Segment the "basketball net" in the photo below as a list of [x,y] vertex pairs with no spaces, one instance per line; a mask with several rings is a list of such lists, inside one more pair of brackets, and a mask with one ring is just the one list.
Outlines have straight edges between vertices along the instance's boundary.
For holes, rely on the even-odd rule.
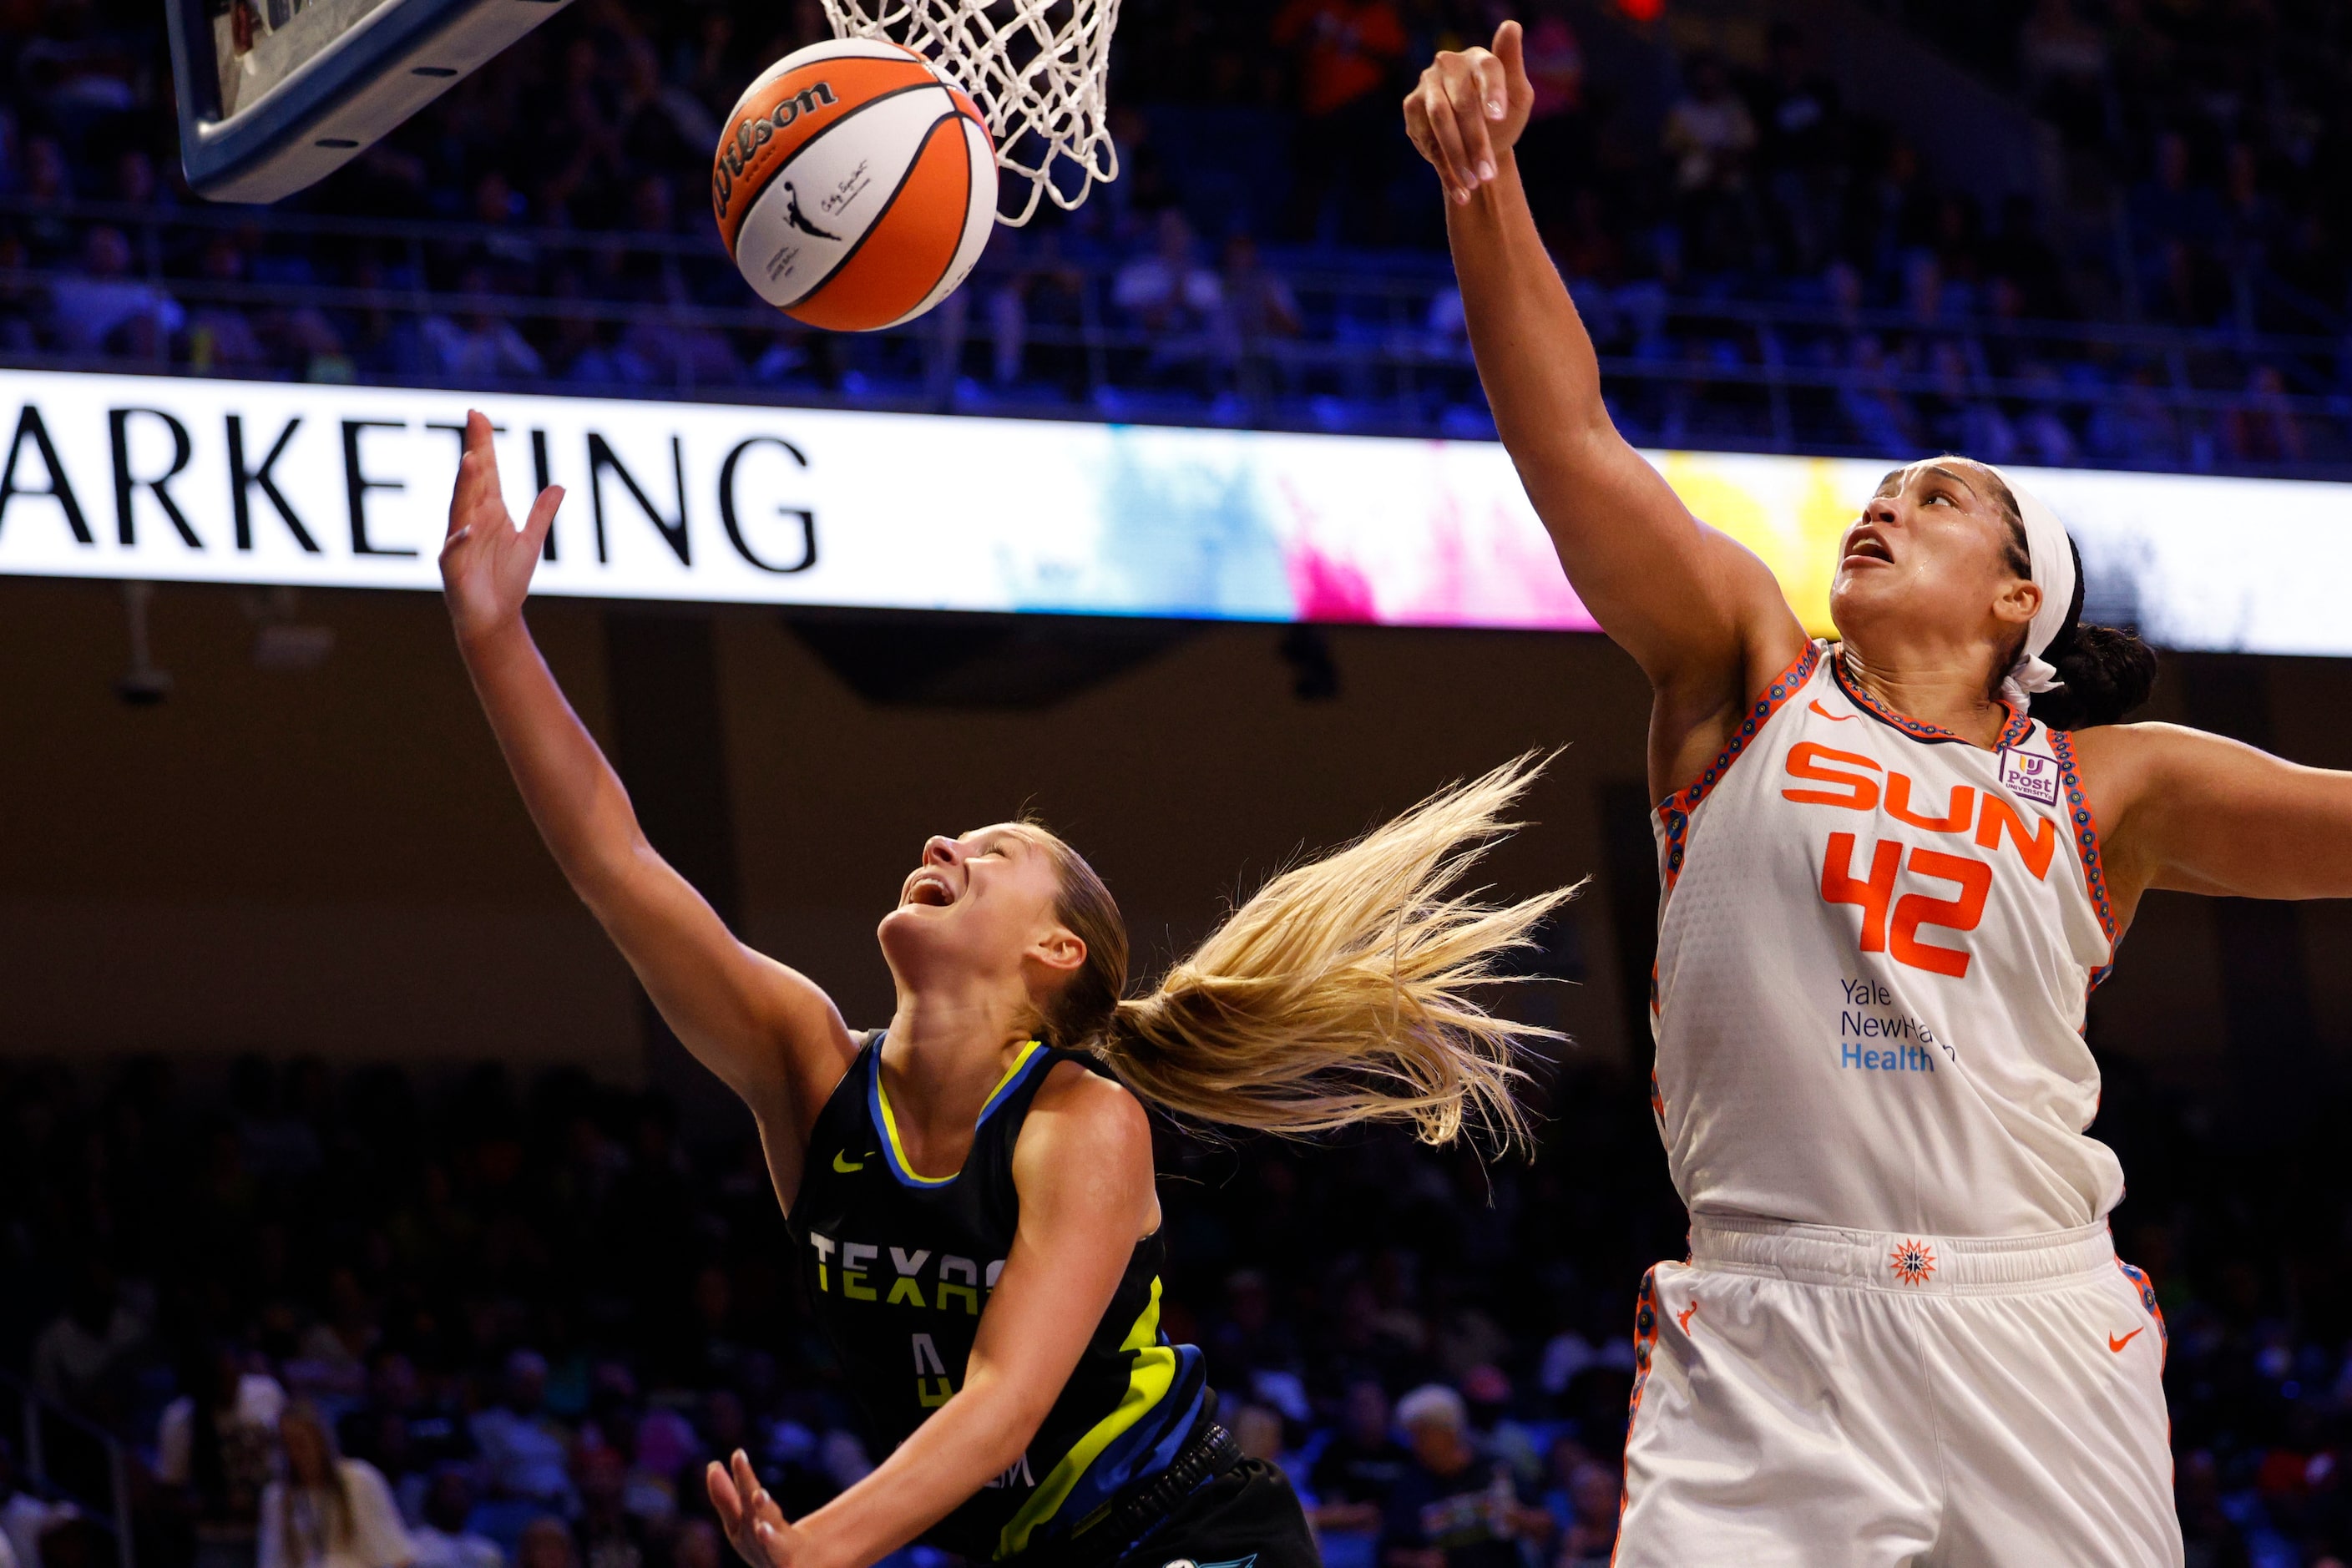
[[886,39],[920,51],[975,100],[992,136],[1000,169],[1026,180],[1030,189],[1017,214],[999,213],[1001,223],[1026,225],[1044,198],[1068,211],[1083,203],[1094,184],[1117,179],[1118,160],[1106,119],[1108,52],[1119,0],[821,0],[835,36]]

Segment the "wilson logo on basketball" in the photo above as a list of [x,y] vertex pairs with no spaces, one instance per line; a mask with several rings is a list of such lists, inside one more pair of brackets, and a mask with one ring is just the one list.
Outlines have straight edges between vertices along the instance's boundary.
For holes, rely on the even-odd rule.
[[731,140],[722,145],[714,163],[713,186],[715,213],[723,221],[729,215],[729,205],[736,183],[758,149],[772,140],[776,132],[790,126],[804,114],[814,113],[820,106],[832,106],[839,100],[829,81],[819,81],[795,95],[782,100],[769,114],[744,117],[737,126]]

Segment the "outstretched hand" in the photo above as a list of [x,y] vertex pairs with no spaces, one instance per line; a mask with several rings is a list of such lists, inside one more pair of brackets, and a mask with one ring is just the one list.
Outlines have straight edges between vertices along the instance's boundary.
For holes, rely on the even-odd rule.
[[736,1551],[751,1568],[811,1568],[814,1556],[809,1533],[787,1521],[771,1495],[761,1486],[743,1450],[738,1448],[726,1467],[713,1460],[706,1468],[707,1489],[724,1531]]
[[515,527],[501,493],[489,420],[480,411],[468,411],[446,535],[439,557],[446,598],[460,644],[478,643],[518,620],[545,539],[563,497],[562,487],[551,486],[539,495],[521,528]]
[[1451,200],[1465,204],[1477,186],[1496,177],[1498,158],[1513,148],[1528,121],[1534,92],[1525,68],[1523,34],[1520,23],[1507,19],[1496,29],[1492,49],[1479,47],[1439,53],[1403,103],[1406,127],[1416,148],[1435,167]]

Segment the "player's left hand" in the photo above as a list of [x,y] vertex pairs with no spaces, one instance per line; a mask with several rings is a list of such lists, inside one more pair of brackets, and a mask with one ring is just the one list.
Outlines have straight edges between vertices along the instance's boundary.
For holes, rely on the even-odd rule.
[[809,1568],[816,1559],[810,1533],[790,1523],[754,1474],[745,1453],[739,1447],[727,1467],[714,1461],[707,1467],[706,1481],[709,1493],[729,1541],[751,1568]]

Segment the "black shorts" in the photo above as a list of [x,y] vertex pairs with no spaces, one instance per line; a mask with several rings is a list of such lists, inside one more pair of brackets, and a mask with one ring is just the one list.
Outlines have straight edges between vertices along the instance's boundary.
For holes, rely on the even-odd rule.
[[1161,1523],[1117,1559],[1117,1568],[1319,1568],[1320,1559],[1298,1498],[1281,1471],[1257,1459],[1247,1459],[1199,1487],[1169,1513]]

